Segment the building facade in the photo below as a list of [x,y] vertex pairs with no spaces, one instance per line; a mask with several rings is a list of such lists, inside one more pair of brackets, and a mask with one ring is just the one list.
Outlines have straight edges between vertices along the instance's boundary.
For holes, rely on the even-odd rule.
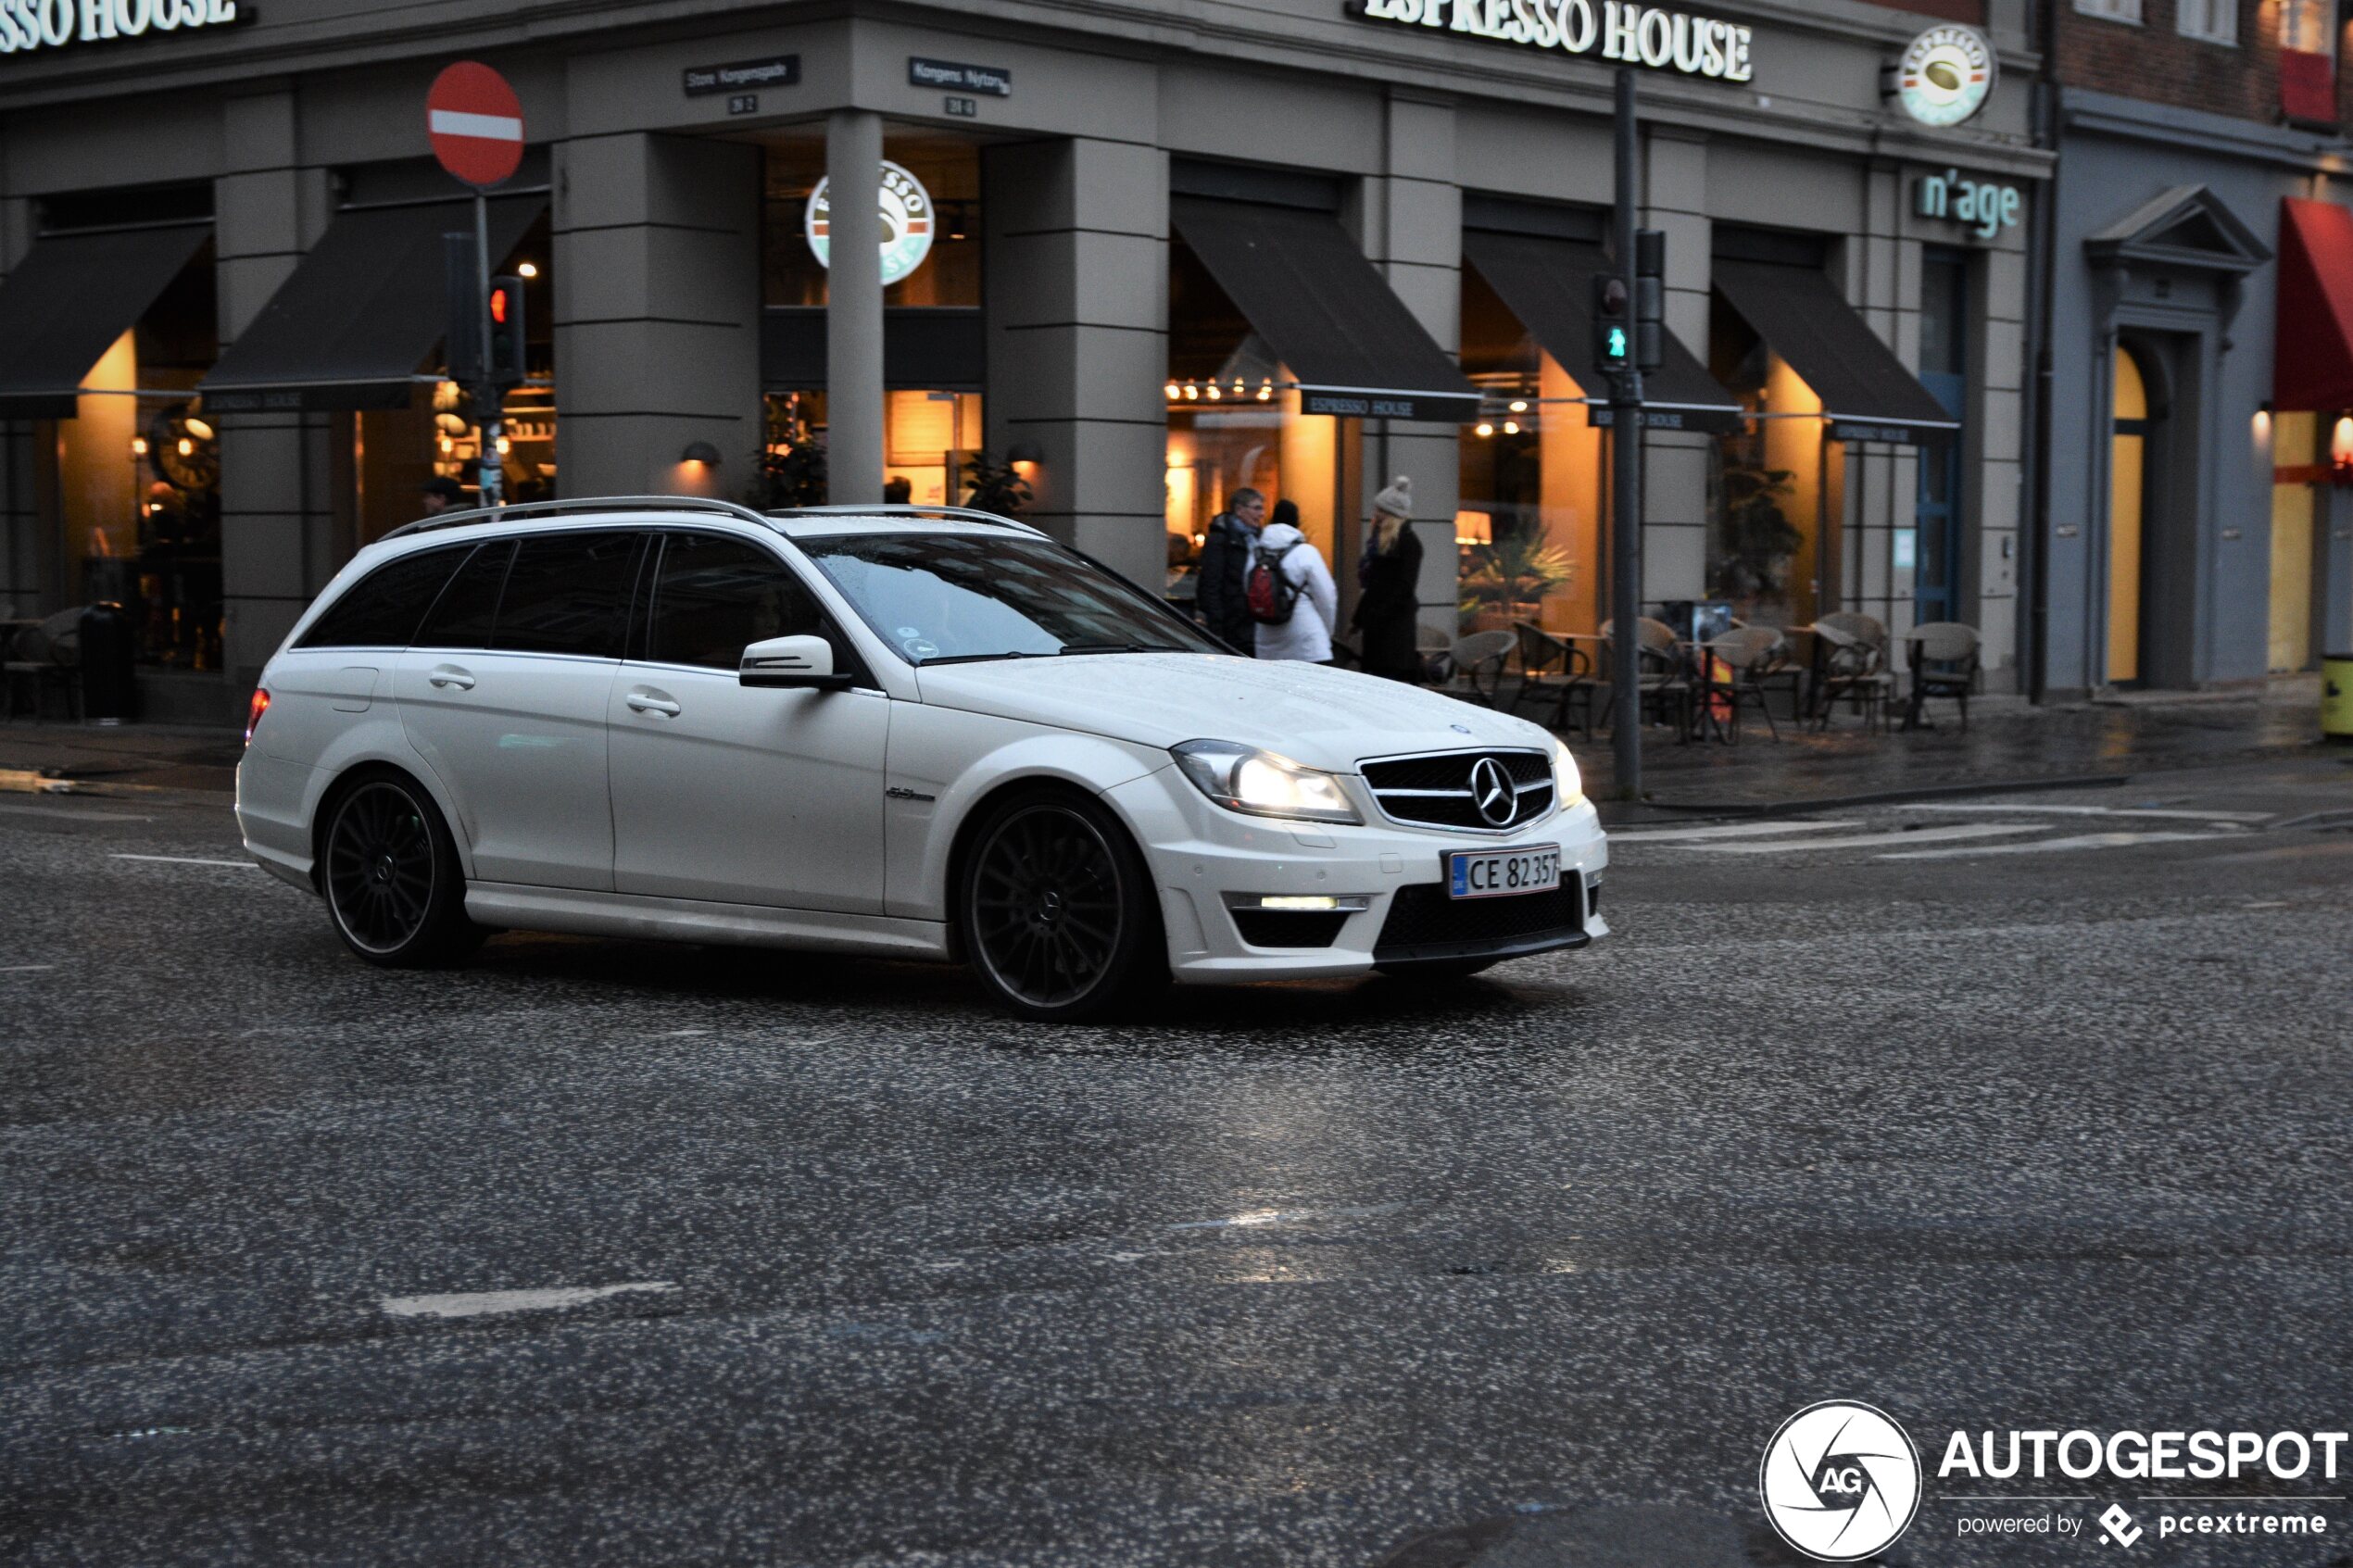
[[[496,266],[526,277],[533,378],[505,404],[509,496],[700,492],[809,499],[822,445],[833,500],[960,500],[975,476],[1027,484],[1030,518],[1139,582],[1182,593],[1182,562],[1238,488],[1290,500],[1352,593],[1366,498],[1398,476],[1412,483],[1426,631],[1526,622],[1590,633],[1608,613],[1607,442],[1588,312],[1612,217],[1611,75],[1621,57],[1642,77],[1641,222],[1666,233],[1667,362],[1651,380],[1641,599],[1652,609],[1717,599],[1755,622],[1797,626],[1832,610],[1980,626],[1993,686],[2018,684],[2032,222],[2053,167],[2029,115],[2038,71],[2030,0],[1754,0],[1687,10],[1610,0],[1210,0],[1189,8],[979,0],[955,6],[759,4],[380,7],[342,0],[240,13],[232,0],[92,0],[88,18],[54,1],[0,58],[0,596],[21,617],[111,596],[141,615],[150,712],[229,713],[300,608],[354,549],[413,515],[428,477],[472,484],[481,430],[441,379],[447,236],[474,230],[472,201],[427,155],[424,94],[448,61],[482,59],[515,84],[528,151],[481,216]],[[835,228],[883,252],[882,278],[836,284]],[[1906,89],[1939,73],[1974,112],[1907,109]],[[1930,28],[1957,20],[1941,56],[1913,48]],[[875,184],[873,217],[832,195]]]
[[2339,484],[2353,474],[2353,383],[2344,310],[2353,296],[2353,234],[2347,222],[2345,114],[2353,100],[2337,67],[2344,30],[2334,0],[2055,0],[2050,21],[2060,167],[2047,243],[2050,335],[2046,488],[2037,508],[2043,574],[2031,597],[2043,645],[2034,660],[2042,688],[2057,696],[2131,686],[2183,688],[2245,682],[2311,668],[2325,648],[2353,645],[2353,517]]

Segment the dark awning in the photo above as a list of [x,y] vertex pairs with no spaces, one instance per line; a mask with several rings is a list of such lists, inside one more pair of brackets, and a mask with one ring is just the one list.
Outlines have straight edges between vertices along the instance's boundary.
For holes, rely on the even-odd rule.
[[[475,230],[471,199],[342,211],[243,333],[227,348],[199,388],[209,410],[384,408],[409,406],[413,378],[446,334],[447,309],[444,234]],[[492,198],[488,204],[489,246],[494,267],[503,263],[547,207],[546,194]]]
[[42,419],[75,417],[78,386],[111,344],[136,323],[213,232],[209,220],[182,224],[41,237],[0,285],[0,416]]
[[[985,339],[981,310],[973,307],[887,307],[884,315],[884,383],[887,389],[981,392],[986,390]],[[763,390],[773,392],[821,390],[827,384],[827,345],[824,307],[766,307],[762,317],[761,359]]]
[[1714,264],[1714,284],[1735,309],[1821,398],[1831,437],[1839,440],[1922,445],[1947,441],[1959,426],[1822,275],[1813,268],[1718,257]]
[[1480,395],[1420,324],[1332,217],[1326,213],[1255,203],[1179,195],[1171,199],[1171,221],[1225,293],[1300,383],[1303,412],[1460,423],[1476,417]]
[[[1608,257],[1597,246],[1551,237],[1468,230],[1463,235],[1464,255],[1537,342],[1593,398],[1606,397],[1609,383],[1592,360],[1592,277],[1610,271]],[[1738,403],[1671,332],[1666,332],[1662,368],[1643,375],[1644,421],[1654,428],[1721,431],[1740,428],[1745,414]],[[1594,406],[1595,422],[1608,423],[1606,407]]]
[[2334,410],[2353,407],[2353,213],[2334,202],[2284,198],[2275,316],[2274,408],[2286,411]]

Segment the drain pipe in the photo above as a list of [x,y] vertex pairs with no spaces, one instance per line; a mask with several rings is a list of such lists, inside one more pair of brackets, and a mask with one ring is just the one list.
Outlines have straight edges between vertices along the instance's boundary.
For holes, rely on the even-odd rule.
[[[2053,353],[2051,329],[2057,254],[2055,230],[2057,164],[2035,187],[2032,218],[2035,230],[2028,250],[2028,343],[2032,366],[2025,390],[2023,421],[2028,433],[2022,485],[2028,536],[2020,557],[2021,581],[2018,590],[2028,605],[2018,633],[2020,673],[2030,701],[2039,706],[2046,696],[2048,666]],[[2056,150],[2060,137],[2055,64],[2057,46],[2055,0],[2045,0],[2030,13],[2037,17],[2040,62],[2030,109],[2033,144],[2039,149]]]

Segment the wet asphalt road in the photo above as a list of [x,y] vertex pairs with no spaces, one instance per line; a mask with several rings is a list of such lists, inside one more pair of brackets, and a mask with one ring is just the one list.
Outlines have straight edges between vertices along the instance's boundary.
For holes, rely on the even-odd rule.
[[[1831,1396],[1879,1404],[1931,1450],[1956,1426],[2344,1428],[2352,1413],[2353,833],[2296,819],[2353,809],[2353,769],[2318,757],[1949,810],[1834,812],[1805,849],[1716,850],[1772,835],[1621,843],[1604,897],[1617,937],[1442,993],[1375,983],[1181,994],[1147,1026],[1053,1032],[1008,1023],[955,972],[570,939],[503,937],[454,974],[384,974],[346,958],[314,902],[249,869],[132,857],[236,858],[221,797],[0,797],[0,1561],[1366,1565],[1419,1532],[1530,1509],[1667,1501],[1755,1525],[1757,1459],[1785,1415]],[[1893,1563],[2071,1562],[2103,1547],[1960,1540],[1935,1479]],[[2167,1542],[2174,1563],[2344,1563],[2353,1510],[2333,1504],[2326,1543]],[[436,1317],[420,1296],[644,1286],[538,1311]],[[2190,813],[2069,818],[2037,804]],[[2112,832],[2187,835],[2046,847]]]

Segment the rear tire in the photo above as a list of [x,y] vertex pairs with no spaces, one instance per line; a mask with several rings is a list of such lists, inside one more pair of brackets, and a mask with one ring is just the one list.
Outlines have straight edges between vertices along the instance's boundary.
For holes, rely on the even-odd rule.
[[975,834],[956,894],[956,916],[964,951],[978,977],[1002,1005],[1021,1018],[1042,1022],[1078,1022],[1101,1017],[1167,983],[1165,942],[1148,869],[1124,827],[1107,809],[1072,791],[1038,790],[1016,795],[991,808]]
[[384,968],[415,968],[448,962],[472,951],[487,934],[464,915],[464,879],[448,828],[427,793],[412,780],[388,770],[363,774],[340,789],[329,805],[321,839],[321,888],[337,935],[357,957]]

